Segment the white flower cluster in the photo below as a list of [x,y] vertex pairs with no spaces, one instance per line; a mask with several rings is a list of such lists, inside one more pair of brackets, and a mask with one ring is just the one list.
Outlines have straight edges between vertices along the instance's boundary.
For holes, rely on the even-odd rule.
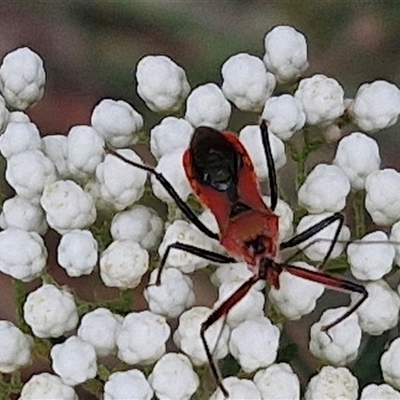
[[[315,125],[329,141],[342,135],[341,126],[350,121],[366,133],[356,131],[340,139],[333,162],[317,165],[302,179],[298,194],[298,206],[309,213],[299,220],[295,232],[299,234],[344,210],[350,197],[365,193],[364,207],[376,225],[392,227],[390,237],[382,230],[372,232],[347,247],[347,257],[354,278],[364,281],[369,298],[352,314],[326,332],[324,328],[345,314],[348,308],[329,309],[311,329],[310,351],[327,365],[307,383],[304,399],[356,399],[359,395],[358,381],[345,366],[358,357],[363,332],[377,336],[399,324],[400,290],[394,291],[384,279],[400,261],[400,173],[392,169],[382,169],[378,143],[367,134],[395,125],[400,113],[400,89],[384,80],[361,85],[354,99],[347,99],[339,81],[321,74],[301,79],[308,66],[306,37],[292,27],[278,26],[266,34],[264,59],[243,52],[227,59],[221,68],[222,86],[209,82],[191,90],[184,69],[166,56],[144,56],[136,68],[137,92],[151,110],[165,115],[150,131],[149,146],[157,164],[150,180],[154,196],[168,204],[169,218],[164,231],[164,221],[153,208],[137,203],[144,195],[149,170],[131,147],[143,136],[144,118],[124,100],[102,99],[93,110],[90,126],[75,126],[65,135],[44,136],[24,112],[42,98],[45,78],[42,59],[29,48],[18,49],[5,56],[0,67],[0,151],[6,162],[5,178],[16,194],[4,202],[0,217],[0,271],[26,283],[44,275],[48,253],[42,236],[51,228],[61,236],[57,249],[57,262],[71,278],[98,272],[105,286],[127,290],[139,289],[157,250],[161,261],[168,251],[164,271],[153,270],[143,294],[150,309],[119,314],[103,306],[81,315],[71,290],[44,282],[24,299],[23,317],[35,338],[68,338],[50,348],[52,373],[35,374],[22,388],[20,399],[52,398],[78,399],[73,387],[96,377],[99,370],[98,359],[107,356],[133,366],[127,370],[109,371],[101,396],[105,399],[189,399],[200,388],[199,368],[210,362],[200,335],[204,323],[220,306],[225,307],[253,273],[244,263],[219,266],[210,279],[219,289],[213,308],[195,306],[196,284],[188,274],[200,275],[211,261],[172,246],[177,242],[209,252],[223,252],[221,244],[205,236],[192,224],[182,219],[159,176],[168,180],[184,202],[192,192],[182,160],[196,127],[205,126],[224,131],[228,126],[233,105],[243,111],[257,113],[268,125],[272,156],[277,171],[287,163],[287,142],[305,128]],[[300,399],[300,381],[288,363],[276,363],[282,329],[265,317],[265,281],[259,281],[224,315],[207,328],[204,336],[214,360],[222,360],[230,353],[245,374],[252,374],[253,380],[228,376],[221,382],[231,398],[274,399]],[[325,280],[312,264],[293,261],[291,270],[283,268],[278,277],[266,275],[272,286],[267,295],[277,314],[293,321],[313,311],[329,280]],[[10,322],[0,321],[0,373],[11,373],[30,362],[33,339]],[[336,235],[330,259],[341,256],[350,237],[350,228],[336,220],[298,245],[308,259],[317,263],[324,260]],[[364,387],[360,399],[400,398],[400,339],[395,339],[380,360],[385,384]],[[241,128],[239,138],[252,160],[256,174],[263,184],[270,178],[258,124]],[[294,213],[288,204],[279,199],[275,214],[279,217],[279,244],[293,237]],[[218,232],[217,220],[206,210],[199,218],[212,232]],[[99,243],[97,234],[101,224],[109,226],[109,241]],[[274,96],[275,87],[282,84],[293,87],[292,93]],[[225,399],[222,387],[217,388],[210,399]],[[167,352],[167,341],[174,342],[177,353]],[[361,294],[351,293],[353,303]]]

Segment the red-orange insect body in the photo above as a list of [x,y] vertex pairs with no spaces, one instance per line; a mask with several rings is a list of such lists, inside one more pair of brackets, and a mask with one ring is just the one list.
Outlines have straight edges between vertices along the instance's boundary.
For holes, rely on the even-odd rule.
[[265,280],[272,286],[279,290],[279,277],[282,271],[286,271],[298,277],[323,284],[333,289],[355,293],[359,293],[362,297],[351,305],[343,315],[321,329],[327,331],[351,315],[368,297],[365,287],[342,278],[337,278],[319,271],[314,271],[298,266],[283,263],[278,259],[280,250],[293,248],[311,238],[326,227],[334,223],[338,225],[330,247],[321,265],[328,260],[343,225],[344,217],[339,212],[331,215],[288,240],[279,243],[278,236],[279,217],[274,214],[278,195],[275,168],[268,136],[266,121],[261,121],[260,130],[268,168],[271,197],[271,208],[267,207],[263,201],[253,165],[244,147],[233,133],[221,132],[209,127],[200,127],[196,128],[189,147],[184,154],[183,162],[185,171],[193,190],[203,205],[209,208],[216,218],[220,232],[219,236],[203,224],[163,175],[151,167],[128,160],[112,149],[106,149],[109,153],[133,166],[150,172],[163,186],[183,213],[198,229],[209,237],[219,241],[228,252],[229,256],[180,242],[173,243],[168,246],[162,258],[156,284],[161,284],[161,273],[171,249],[185,251],[216,263],[230,263],[243,260],[255,274],[247,280],[228,298],[221,303],[202,324],[200,333],[212,372],[225,396],[229,395],[222,383],[218,368],[213,359],[211,350],[205,338],[205,332],[217,321],[228,313],[251,289],[259,280]]
[[[257,272],[260,260],[267,257],[272,259],[276,258],[279,249],[278,236],[278,225],[279,219],[265,204],[262,199],[257,178],[252,163],[246,150],[234,134],[227,132],[218,133],[212,140],[217,141],[221,137],[232,146],[232,151],[237,153],[237,158],[240,162],[237,172],[233,175],[237,177],[237,182],[232,182],[235,187],[235,193],[231,194],[228,187],[223,190],[218,190],[209,184],[203,184],[196,171],[196,157],[194,153],[197,149],[195,142],[185,153],[183,160],[186,173],[192,188],[202,204],[209,208],[216,218],[220,232],[220,242],[235,259],[246,262],[253,272]],[[213,131],[209,127],[206,132],[198,132],[199,136]],[[275,287],[279,287],[278,282],[268,282]],[[212,151],[213,143],[209,143],[208,151]],[[204,151],[200,147],[199,151]],[[221,152],[221,156],[226,155]],[[203,153],[202,158],[206,158]],[[204,141],[204,137],[200,138]]]

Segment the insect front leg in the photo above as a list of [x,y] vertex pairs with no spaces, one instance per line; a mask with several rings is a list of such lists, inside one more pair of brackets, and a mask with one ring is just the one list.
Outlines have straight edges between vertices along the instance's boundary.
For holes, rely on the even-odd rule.
[[219,235],[213,232],[202,223],[193,211],[182,199],[170,183],[162,174],[158,172],[152,167],[134,162],[126,158],[110,147],[106,147],[106,152],[135,167],[146,171],[155,176],[155,177],[161,184],[173,199],[178,207],[187,218],[191,222],[202,232],[209,237],[216,240],[219,240]]
[[271,210],[274,211],[276,207],[278,199],[278,193],[276,172],[274,160],[273,159],[271,145],[270,145],[268,129],[266,121],[262,119],[260,126],[262,142],[264,147],[268,170],[269,184],[270,188],[271,204]]
[[234,263],[237,261],[233,258],[216,252],[211,251],[191,245],[179,242],[175,242],[167,246],[166,250],[161,260],[159,270],[155,284],[158,286],[161,282],[161,274],[166,262],[171,249],[176,249],[184,251],[202,258],[208,260],[212,262],[223,263]]

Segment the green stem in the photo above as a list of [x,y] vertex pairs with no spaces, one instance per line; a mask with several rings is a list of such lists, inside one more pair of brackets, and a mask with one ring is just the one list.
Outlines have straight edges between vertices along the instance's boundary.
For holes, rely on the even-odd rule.
[[18,323],[19,328],[25,333],[30,334],[31,332],[30,328],[26,323],[24,319],[24,315],[23,308],[27,295],[24,284],[23,282],[17,279],[13,279],[14,297],[16,308],[17,317]]
[[364,236],[366,232],[365,217],[365,211],[364,207],[365,199],[365,191],[358,191],[353,193],[352,198],[352,207],[354,212],[355,226],[356,238],[360,238]]
[[307,175],[306,166],[308,158],[312,152],[316,151],[320,146],[324,142],[319,138],[312,138],[312,137],[309,131],[305,129],[302,133],[303,133],[303,144],[301,147],[297,147],[289,142],[287,143],[289,148],[290,154],[292,159],[297,165],[295,181],[296,181],[296,191],[303,184],[305,180]]

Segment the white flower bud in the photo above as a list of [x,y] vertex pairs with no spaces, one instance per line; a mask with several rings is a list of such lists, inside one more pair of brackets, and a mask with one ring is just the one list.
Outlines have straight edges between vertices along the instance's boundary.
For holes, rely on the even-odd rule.
[[24,110],[38,102],[42,97],[44,92],[45,76],[45,72],[42,59],[34,52],[27,47],[23,47],[15,50],[9,53],[4,57],[3,62],[0,68],[0,91],[9,106],[14,109]]
[[185,117],[194,127],[207,126],[220,130],[226,129],[231,113],[231,107],[229,103],[225,98],[220,88],[212,82],[198,87],[192,91],[187,100],[187,104]]
[[341,368],[335,368],[331,366],[324,366],[317,375],[311,378],[304,396],[304,400],[335,400],[339,399],[354,400],[358,399],[358,388],[359,386],[357,380],[347,368],[339,367]]
[[152,372],[149,376],[149,381],[153,388],[158,399],[163,400],[176,399],[189,400],[196,391],[199,385],[199,379],[192,366],[188,358],[184,354],[169,353],[160,358],[154,367]]
[[283,83],[295,81],[308,68],[307,53],[307,43],[304,35],[292,27],[288,26],[277,26],[266,34],[265,39],[265,49],[264,62],[269,70],[274,74],[279,82]]
[[29,294],[24,305],[24,318],[36,336],[40,338],[59,337],[66,332],[75,328],[78,323],[78,314],[73,295],[65,290],[62,290],[51,284],[45,284]]
[[335,79],[326,77],[325,75],[318,74],[308,78],[302,79],[295,94],[295,98],[301,101],[306,117],[307,123],[311,125],[317,125],[331,123],[344,113],[344,93],[343,89]]
[[226,98],[234,103],[236,107],[243,111],[247,111],[260,112],[264,106],[265,102],[271,95],[275,87],[275,77],[267,71],[261,59],[246,53],[240,53],[229,58],[223,65],[221,70],[223,81],[222,90]]
[[129,146],[137,142],[138,134],[143,129],[143,117],[129,104],[122,100],[103,99],[93,110],[91,118],[91,123],[94,129],[102,136],[104,140],[112,146],[117,148]]
[[146,56],[140,60],[137,66],[136,75],[138,86],[137,88],[139,96],[145,101],[147,106],[154,112],[176,112],[180,110],[190,90],[190,87],[184,70],[169,58],[165,56]]
[[357,92],[354,100],[351,104],[349,109],[350,113],[354,118],[355,123],[363,130],[368,131],[373,131],[383,129],[396,124],[400,111],[400,90],[396,85],[382,80],[378,80],[371,83],[366,83],[360,86]]

